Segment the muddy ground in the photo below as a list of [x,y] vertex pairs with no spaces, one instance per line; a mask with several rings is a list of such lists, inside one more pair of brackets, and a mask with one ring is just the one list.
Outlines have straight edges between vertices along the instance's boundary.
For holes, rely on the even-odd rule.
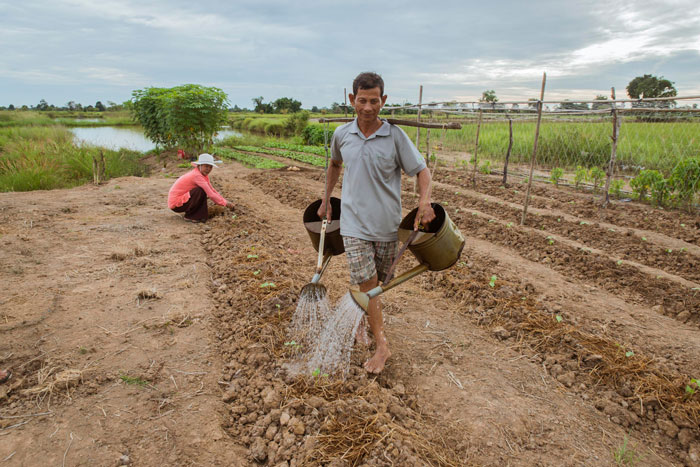
[[[518,183],[502,188],[497,177],[479,176],[475,188],[466,173],[441,167],[435,177],[433,200],[442,203],[467,240],[460,262],[447,271],[426,273],[385,294],[387,332],[394,353],[381,377],[368,376],[360,367],[372,350],[356,345],[349,375],[344,381],[320,375],[292,379],[282,368],[293,352],[285,334],[300,289],[312,276],[316,256],[301,222],[301,211],[322,193],[322,171],[295,163],[300,170],[259,171],[228,162],[211,176],[215,186],[240,207],[235,213],[220,213],[203,226],[186,223],[164,206],[168,187],[183,170],[171,166],[148,177],[115,179],[103,185],[45,192],[0,194],[0,231],[4,246],[0,268],[0,367],[12,369],[13,377],[0,387],[0,465],[373,465],[616,465],[700,465],[700,394],[685,390],[693,378],[700,378],[700,227],[697,215],[618,201],[604,211],[592,194],[537,184],[525,227],[519,225],[525,187]],[[323,279],[335,303],[347,290],[345,259],[334,257]],[[403,200],[407,209],[415,203],[411,180],[405,180]],[[415,261],[407,257],[400,266],[407,269]]]

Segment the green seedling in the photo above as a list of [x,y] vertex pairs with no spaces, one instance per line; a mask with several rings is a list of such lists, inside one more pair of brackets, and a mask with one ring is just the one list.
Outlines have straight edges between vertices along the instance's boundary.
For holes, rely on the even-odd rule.
[[248,254],[247,257],[249,259],[253,259],[258,258],[258,255],[254,254]]
[[[685,386],[685,390],[686,394],[691,395],[695,394],[698,390],[699,387],[700,389],[700,380],[696,379],[691,379],[689,384]],[[692,386],[694,385],[695,387]]]
[[320,369],[318,368],[317,368],[312,372],[312,376],[317,377],[321,376],[326,378],[330,375],[327,373],[321,373]]
[[88,349],[82,346],[81,345],[78,349],[78,351],[79,353],[84,355],[85,354],[88,352]]
[[555,318],[558,323],[560,323],[564,320],[563,319],[560,315],[556,315]]
[[267,287],[275,288],[276,286],[277,285],[273,282],[265,282],[258,287],[263,288],[269,288]]
[[279,304],[277,304],[275,305],[278,310],[281,309],[281,305]]
[[647,238],[643,236],[642,238],[641,236],[641,240],[646,242],[647,240]]
[[474,216],[475,216],[479,215],[475,212],[472,212],[473,217]]
[[547,236],[546,239],[548,244],[551,245],[554,243],[554,240],[552,236]]
[[150,383],[149,382],[138,377],[131,377],[127,375],[120,375],[120,379],[125,383],[131,385],[137,385],[142,387],[146,386]]
[[589,222],[585,221],[581,221],[580,224],[581,225],[589,225]]
[[493,288],[493,286],[494,288],[496,283],[497,277],[496,275],[492,275],[490,279],[489,286]]
[[629,358],[633,356],[634,356],[634,352],[630,350],[631,351],[627,351],[625,354],[626,357]]
[[612,232],[616,232],[617,231],[613,228],[609,228],[608,231]]
[[642,458],[641,454],[637,453],[629,444],[629,439],[626,434],[624,438],[623,444],[616,449],[613,450],[613,455],[616,465],[620,466],[624,465],[628,466],[632,466],[639,462]]
[[513,226],[515,224],[512,222],[508,222],[506,226],[509,228]]
[[496,221],[493,219],[489,219],[489,221],[487,222],[492,223]]
[[622,260],[619,260],[615,263],[619,266],[622,265]]
[[557,218],[557,222],[561,222],[561,218]]
[[259,274],[260,274],[261,270],[257,270],[252,273],[256,276]]
[[673,252],[673,250],[669,248],[669,249],[666,250],[669,254]]
[[685,227],[686,225],[683,223],[680,224],[681,227]]
[[301,345],[293,340],[292,341],[286,342],[285,341],[284,346],[290,347],[296,349],[302,348],[301,347]]

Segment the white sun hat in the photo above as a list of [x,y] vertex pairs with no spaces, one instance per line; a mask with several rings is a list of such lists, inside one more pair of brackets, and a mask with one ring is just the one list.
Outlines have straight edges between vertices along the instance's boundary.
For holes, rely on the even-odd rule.
[[216,167],[218,167],[217,163],[222,163],[221,159],[216,161],[212,155],[207,153],[204,153],[199,155],[199,157],[197,161],[192,162],[193,165],[210,165]]

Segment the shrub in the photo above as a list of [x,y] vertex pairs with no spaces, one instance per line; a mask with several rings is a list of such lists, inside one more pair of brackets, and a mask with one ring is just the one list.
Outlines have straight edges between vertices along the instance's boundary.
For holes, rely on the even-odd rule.
[[487,175],[491,173],[491,161],[489,160],[485,160],[479,168],[479,172]]
[[589,175],[590,179],[593,183],[593,191],[596,192],[599,185],[602,180],[606,177],[606,173],[600,167],[595,166],[590,169]]
[[576,188],[578,188],[581,182],[586,181],[588,178],[588,171],[585,167],[579,166],[577,166],[574,177],[574,183]]
[[622,193],[622,189],[624,186],[624,181],[620,179],[613,179],[611,182],[609,192],[611,194],[618,198],[621,198]]
[[[311,124],[306,126],[302,132],[302,136],[305,144],[311,145],[320,146],[324,145],[324,133],[325,129],[324,125],[318,124]],[[327,137],[329,145],[333,133],[333,129],[329,129]]]
[[651,187],[651,192],[654,202],[659,206],[663,206],[668,198],[671,191],[671,186],[668,180],[662,177],[654,182]]
[[558,167],[556,167],[552,169],[550,176],[550,180],[558,187],[559,180],[560,180],[563,175],[563,169]]
[[677,192],[677,196],[680,201],[688,207],[692,205],[696,193],[700,192],[700,158],[687,158],[680,161],[674,168],[669,179],[670,186]]
[[663,176],[656,170],[642,170],[637,177],[633,178],[630,182],[633,191],[641,201],[642,200],[646,199],[648,193],[653,185],[660,180],[663,180]]

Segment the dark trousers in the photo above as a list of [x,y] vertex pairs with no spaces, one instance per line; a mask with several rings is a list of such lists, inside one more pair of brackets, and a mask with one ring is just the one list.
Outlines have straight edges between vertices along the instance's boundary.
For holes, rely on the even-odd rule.
[[185,214],[184,218],[196,221],[205,222],[208,218],[207,194],[201,187],[196,187],[190,190],[190,198],[184,205],[171,209],[175,212],[179,213],[184,212]]

